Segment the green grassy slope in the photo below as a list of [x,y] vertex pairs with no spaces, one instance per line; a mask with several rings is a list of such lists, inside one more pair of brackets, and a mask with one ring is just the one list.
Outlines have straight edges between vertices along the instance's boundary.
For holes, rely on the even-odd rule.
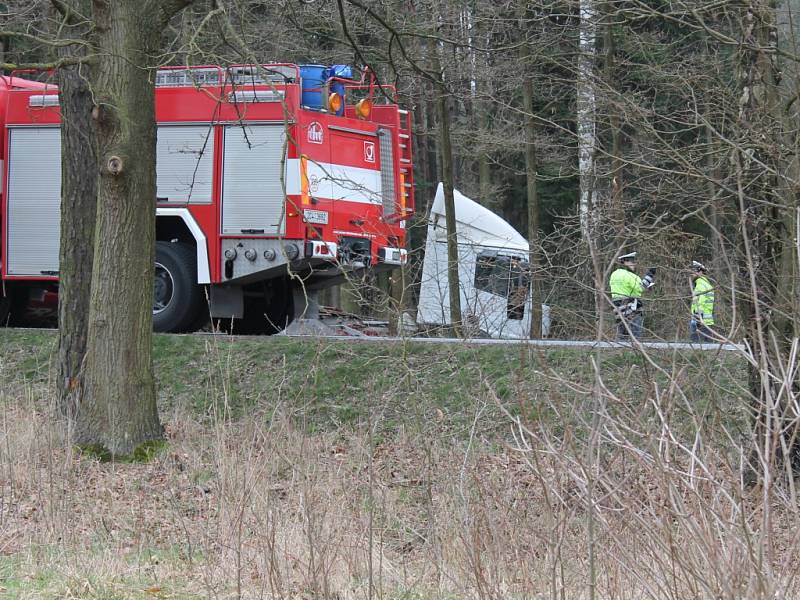
[[[501,406],[525,419],[568,419],[559,408],[591,400],[599,361],[600,383],[605,387],[612,410],[635,410],[649,399],[678,394],[679,404],[689,402],[695,411],[714,413],[732,406],[743,406],[744,362],[732,353],[652,351],[647,357],[630,350],[619,349],[596,351],[579,348],[524,349],[512,346],[444,345],[409,342],[377,343],[269,337],[257,338],[157,335],[154,339],[154,356],[162,412],[177,406],[199,415],[221,410],[234,419],[256,410],[268,414],[279,408],[309,430],[357,426],[377,411],[381,416],[382,428],[392,428],[412,419],[428,419],[432,414],[464,433],[469,426],[477,406],[487,414],[500,413]],[[8,396],[25,386],[47,386],[53,377],[52,359],[56,345],[56,333],[4,330],[0,331],[0,381]]]

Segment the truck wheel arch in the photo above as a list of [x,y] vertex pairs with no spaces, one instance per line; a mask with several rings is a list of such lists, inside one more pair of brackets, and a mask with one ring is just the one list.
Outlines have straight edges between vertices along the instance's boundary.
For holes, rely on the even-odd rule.
[[[211,284],[207,238],[190,211],[186,208],[158,207],[156,212],[157,224],[157,241],[170,241],[175,237],[189,236],[193,239],[196,250],[197,284]],[[176,231],[176,225],[182,231]]]

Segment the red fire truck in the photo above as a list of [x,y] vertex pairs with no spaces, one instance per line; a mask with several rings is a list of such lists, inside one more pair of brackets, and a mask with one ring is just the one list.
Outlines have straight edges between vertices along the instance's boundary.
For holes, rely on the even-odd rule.
[[[187,331],[200,327],[209,316],[241,325],[240,330],[279,331],[306,308],[305,300],[316,291],[342,282],[347,273],[396,268],[405,262],[406,221],[414,211],[410,113],[398,107],[393,89],[375,85],[369,74],[354,80],[349,66],[274,64],[159,69],[156,80],[157,153],[156,268],[154,287],[154,328],[159,331]],[[3,175],[0,244],[1,277],[0,316],[6,322],[9,311],[25,312],[57,292],[60,206],[60,121],[58,91],[53,85],[6,75],[0,78],[1,154]]]

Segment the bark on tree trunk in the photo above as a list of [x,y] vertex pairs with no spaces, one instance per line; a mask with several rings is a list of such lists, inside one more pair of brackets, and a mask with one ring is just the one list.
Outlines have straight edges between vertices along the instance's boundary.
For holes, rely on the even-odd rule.
[[[478,161],[478,187],[480,196],[479,203],[485,206],[492,206],[492,171],[490,150],[487,148],[491,130],[491,123],[494,105],[489,99],[493,97],[492,78],[486,75],[491,72],[492,68],[489,53],[474,53],[474,61],[480,64],[481,69],[476,69],[474,86],[478,93],[475,118],[477,130],[484,139],[481,144],[483,148],[479,154]],[[487,30],[487,22],[478,19],[475,25],[478,43],[488,48],[491,44],[491,35]]]
[[[609,112],[609,121],[611,137],[611,145],[610,192],[609,199],[610,217],[617,243],[621,243],[625,225],[624,220],[625,212],[622,202],[623,178],[624,174],[623,167],[621,138],[620,113],[612,106]],[[606,5],[610,22],[605,25],[604,30],[605,60],[605,85],[613,89],[617,80],[615,76],[615,40],[613,30],[613,6]]]
[[[706,127],[706,143],[708,147],[707,191],[709,204],[708,219],[711,230],[712,253],[712,268],[718,279],[723,272],[723,237],[722,233],[723,221],[721,217],[717,187],[717,181],[721,178],[720,170],[715,161],[715,154],[712,150],[717,142],[714,136],[710,122],[712,111],[710,105],[706,105],[705,118],[709,122]],[[719,302],[719,296],[716,301]]]
[[[437,147],[437,137],[439,133],[436,127],[438,107],[436,99],[437,93],[437,87],[433,82],[426,85],[430,96],[433,100],[426,98],[424,105],[425,120],[427,125],[426,130],[426,143],[428,162],[428,177],[427,182],[429,186],[429,193],[427,196],[425,215],[429,216],[435,192],[439,181],[443,179],[441,168],[441,160],[439,150]],[[435,52],[436,48],[434,44],[428,44],[427,52]]]
[[578,164],[580,183],[579,213],[582,233],[586,242],[591,244],[591,212],[593,205],[594,181],[594,161],[596,141],[596,102],[594,80],[594,64],[596,49],[596,12],[593,0],[580,0],[579,11],[579,49],[577,75],[577,118]]
[[581,231],[594,267],[594,302],[598,325],[597,333],[600,338],[603,334],[606,303],[604,291],[605,283],[602,279],[603,270],[599,249],[600,243],[597,237],[597,184],[596,170],[597,124],[595,68],[597,28],[597,11],[594,0],[579,0],[579,48],[576,83],[576,106],[579,183],[580,187],[579,216]]
[[450,129],[449,93],[444,79],[438,54],[439,49],[433,46],[431,54],[432,71],[438,79],[436,85],[436,106],[439,124],[440,144],[440,155],[444,196],[447,242],[449,302],[449,310],[453,334],[457,337],[461,335],[461,314],[458,247],[454,195],[454,175]]
[[791,162],[792,148],[791,128],[783,109],[786,103],[780,96],[779,83],[780,78],[775,49],[777,36],[774,5],[758,0],[753,0],[743,9],[742,32],[743,43],[740,50],[738,78],[741,89],[738,124],[741,132],[741,139],[732,156],[735,169],[742,252],[740,272],[746,276],[735,291],[748,319],[746,338],[756,360],[750,366],[750,389],[754,404],[756,445],[750,465],[768,486],[781,472],[788,477],[800,473],[800,444],[786,388],[798,391],[797,375],[787,381],[784,369],[790,363],[797,311],[792,273],[796,273],[797,242],[795,237],[798,200],[794,185],[796,170]]
[[448,94],[444,83],[441,82],[438,97],[438,105],[443,183],[447,240],[449,303],[451,323],[455,337],[461,336],[461,315],[458,244],[454,196],[454,181],[452,152],[449,123],[450,117],[448,106]]
[[538,170],[536,148],[536,132],[534,114],[534,94],[533,79],[528,69],[533,67],[529,64],[530,54],[527,43],[523,43],[520,50],[524,75],[522,87],[525,116],[525,155],[527,190],[529,261],[531,284],[531,318],[529,335],[533,339],[538,339],[542,337],[542,307],[540,271],[539,216],[539,203],[537,183],[537,176]]
[[[0,62],[5,62],[5,57],[7,52],[9,51],[10,45],[8,38],[4,37],[0,37]],[[5,74],[5,71],[2,72]]]
[[141,443],[161,438],[162,430],[157,411],[152,358],[152,286],[154,271],[155,202],[156,192],[155,159],[156,131],[154,108],[154,77],[152,61],[157,52],[161,33],[169,18],[186,5],[189,0],[168,2],[128,0],[105,1],[97,0],[93,4],[97,61],[92,80],[94,96],[99,170],[97,216],[83,399],[77,412],[75,439],[77,444],[102,447],[114,456],[131,454]]
[[[794,149],[786,158],[788,163],[781,193],[786,207],[783,220],[783,232],[784,238],[782,276],[790,278],[791,284],[779,286],[784,293],[782,300],[788,310],[787,321],[782,325],[787,334],[794,338],[800,337],[800,264],[797,245],[800,238],[800,207],[798,203],[797,186],[796,182],[800,181],[800,157],[797,152],[796,133],[800,127],[800,116],[796,110],[784,108],[781,117],[787,146]],[[800,30],[795,22],[800,8],[799,0],[785,0],[777,3],[775,21],[777,45],[797,56]],[[800,66],[797,61],[784,59],[784,64],[779,67],[775,83],[777,87],[776,94],[784,100],[794,98],[796,103],[800,90]],[[782,101],[780,106],[787,107]]]
[[[418,185],[421,183],[427,188],[435,175],[435,170],[431,172],[431,163],[429,159],[429,128],[427,120],[427,90],[423,82],[415,99],[415,103],[418,108],[413,112],[415,136],[413,142],[414,155],[419,166],[419,179],[417,187],[419,190],[422,186]],[[424,207],[419,207],[424,209],[424,216],[427,216],[429,208],[427,199],[431,194],[425,194],[426,201]]]
[[479,191],[480,195],[480,204],[485,206],[490,205],[492,200],[491,195],[492,183],[490,157],[488,153],[482,152],[478,160]]
[[404,315],[408,301],[408,291],[406,287],[407,276],[406,275],[407,267],[403,265],[399,268],[392,271],[390,279],[390,286],[391,302],[389,303],[390,335],[405,335],[404,322]]
[[[59,264],[59,333],[57,385],[58,407],[61,413],[68,416],[74,415],[76,403],[81,396],[82,368],[86,349],[97,193],[97,158],[92,110],[93,104],[88,78],[90,68],[87,64],[63,68],[58,72],[61,116],[61,176],[62,180]],[[65,47],[59,53],[62,58],[84,52],[73,47]],[[68,35],[77,33],[70,29]]]

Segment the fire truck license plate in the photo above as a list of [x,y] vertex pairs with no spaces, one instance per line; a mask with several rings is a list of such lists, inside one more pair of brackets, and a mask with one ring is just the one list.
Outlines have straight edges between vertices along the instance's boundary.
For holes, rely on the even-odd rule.
[[328,224],[328,213],[325,211],[306,209],[304,209],[304,215],[306,222],[310,223],[319,224]]

